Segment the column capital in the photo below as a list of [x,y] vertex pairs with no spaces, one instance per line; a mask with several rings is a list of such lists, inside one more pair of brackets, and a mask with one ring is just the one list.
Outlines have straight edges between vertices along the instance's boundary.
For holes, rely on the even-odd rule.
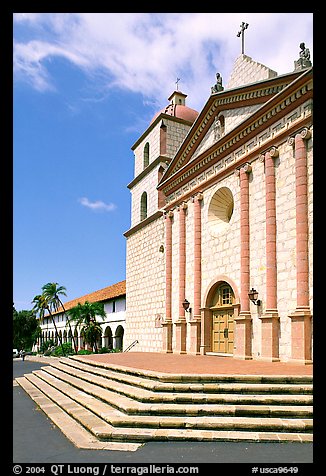
[[191,197],[191,200],[193,204],[196,200],[198,201],[202,201],[203,199],[203,194],[200,192],[197,193],[197,194]]
[[288,145],[292,146],[293,148],[295,145],[295,138],[296,136],[300,136],[303,140],[307,140],[310,139],[312,134],[311,133],[310,129],[306,127],[304,127],[304,128],[298,131],[293,135],[289,137],[287,141]]
[[178,211],[182,210],[186,210],[188,208],[188,204],[186,202],[182,202],[177,208]]
[[236,176],[240,176],[240,172],[241,170],[248,174],[252,171],[252,167],[250,163],[247,163],[243,164],[234,171],[234,172]]
[[306,127],[302,129],[299,134],[300,134],[300,136],[303,140],[307,140],[311,138],[311,131]]
[[294,148],[295,142],[295,138],[293,136],[289,136],[291,137],[288,137],[287,142],[287,144],[293,148]]
[[260,161],[263,162],[265,159],[266,154],[269,153],[270,157],[275,158],[279,156],[279,152],[277,147],[275,146],[273,146],[261,153],[260,157]]
[[174,215],[173,211],[171,210],[167,211],[164,213],[165,220],[167,218],[172,218]]

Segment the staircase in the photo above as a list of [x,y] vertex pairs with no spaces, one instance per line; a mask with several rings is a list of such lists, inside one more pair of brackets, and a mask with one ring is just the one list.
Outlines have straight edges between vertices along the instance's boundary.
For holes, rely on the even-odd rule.
[[144,442],[156,440],[167,441],[217,441],[312,442],[312,376],[202,375],[176,375],[122,367],[88,360],[77,356],[55,360],[49,365],[15,380],[76,446],[85,448],[120,449],[135,450]]

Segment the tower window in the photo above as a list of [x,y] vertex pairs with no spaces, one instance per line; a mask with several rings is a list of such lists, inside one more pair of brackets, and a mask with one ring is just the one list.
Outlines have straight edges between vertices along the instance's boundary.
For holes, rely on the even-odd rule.
[[143,163],[145,169],[149,164],[149,142],[147,142],[144,147],[143,156]]
[[140,219],[141,221],[147,218],[147,194],[148,193],[144,192],[143,193],[141,196],[140,213]]

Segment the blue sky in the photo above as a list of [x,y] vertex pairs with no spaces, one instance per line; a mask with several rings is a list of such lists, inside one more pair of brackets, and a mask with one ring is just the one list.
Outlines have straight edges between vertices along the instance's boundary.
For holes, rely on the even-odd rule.
[[133,154],[130,148],[148,126],[153,115],[168,103],[167,99],[175,88],[176,77],[180,78],[179,89],[188,95],[187,105],[199,111],[206,103],[217,71],[221,73],[225,87],[234,62],[241,52],[241,41],[237,36],[242,20],[250,24],[245,33],[245,54],[282,74],[292,71],[294,62],[299,56],[299,43],[305,42],[313,57],[313,13],[47,13],[15,13],[14,18],[14,40],[13,173],[14,254],[13,271],[14,306],[18,310],[32,308],[31,302],[46,282],[57,282],[67,289],[67,301],[125,279],[126,244],[123,234],[130,226],[130,193],[126,185],[133,179]]

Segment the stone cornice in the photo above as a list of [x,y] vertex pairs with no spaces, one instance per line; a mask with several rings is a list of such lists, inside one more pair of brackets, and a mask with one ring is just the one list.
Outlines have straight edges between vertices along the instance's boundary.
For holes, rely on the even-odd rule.
[[[307,75],[312,76],[312,68],[300,74],[294,73],[270,79],[263,82],[253,84],[232,90],[224,91],[213,96],[213,99],[209,99],[202,112],[195,122],[172,162],[166,175],[162,180],[158,188],[165,191],[168,183],[172,181],[189,163],[193,154],[200,143],[199,137],[203,134],[205,135],[214,120],[216,114],[227,107],[229,109],[247,105],[251,105],[265,101],[265,103],[252,115],[232,131],[223,137],[215,144],[196,158],[196,162],[203,154],[207,155],[210,151],[218,149],[218,155],[258,127],[264,124],[273,116],[286,106],[279,104],[276,112],[271,105],[277,100],[282,102],[282,98],[290,94],[295,87],[299,88],[302,83],[308,82]],[[266,101],[266,96],[272,97]]]
[[312,97],[312,79],[304,74],[287,87],[271,99],[247,119],[240,124],[232,131],[223,137],[211,147],[200,155],[193,161],[188,162],[183,168],[160,184],[157,189],[163,190],[166,196],[172,193],[179,185],[185,181],[192,179],[194,175],[198,175],[202,169],[207,168],[208,164],[214,164],[227,154],[229,154],[262,130],[278,120],[278,118],[283,116],[294,109],[303,102]]
[[[298,129],[298,125],[296,122],[284,125],[280,130],[275,133],[271,133],[268,131],[263,131],[262,136],[268,135],[267,141],[260,144],[258,140],[252,139],[246,143],[253,143],[252,149],[246,144],[233,151],[229,152],[214,163],[209,163],[200,170],[198,174],[194,174],[189,181],[185,181],[185,183],[167,196],[165,210],[173,209],[181,202],[189,198],[196,193],[204,190],[212,185],[212,183],[230,174],[234,173],[237,168],[241,168],[246,162],[250,162],[256,159],[264,159],[265,152],[273,146],[269,142],[272,142],[274,146],[278,146],[286,141],[288,136],[294,134]],[[304,123],[308,128],[311,123],[311,114],[303,120],[299,129],[301,129]],[[258,133],[256,137],[260,137]],[[267,142],[270,144],[268,147]]]
[[131,189],[139,182],[152,170],[158,165],[162,163],[166,163],[171,161],[170,157],[164,156],[160,156],[153,161],[138,175],[126,186],[130,189]]
[[163,215],[163,210],[158,210],[157,212],[143,220],[139,223],[125,232],[123,235],[126,237],[128,237],[146,226],[157,219]]

